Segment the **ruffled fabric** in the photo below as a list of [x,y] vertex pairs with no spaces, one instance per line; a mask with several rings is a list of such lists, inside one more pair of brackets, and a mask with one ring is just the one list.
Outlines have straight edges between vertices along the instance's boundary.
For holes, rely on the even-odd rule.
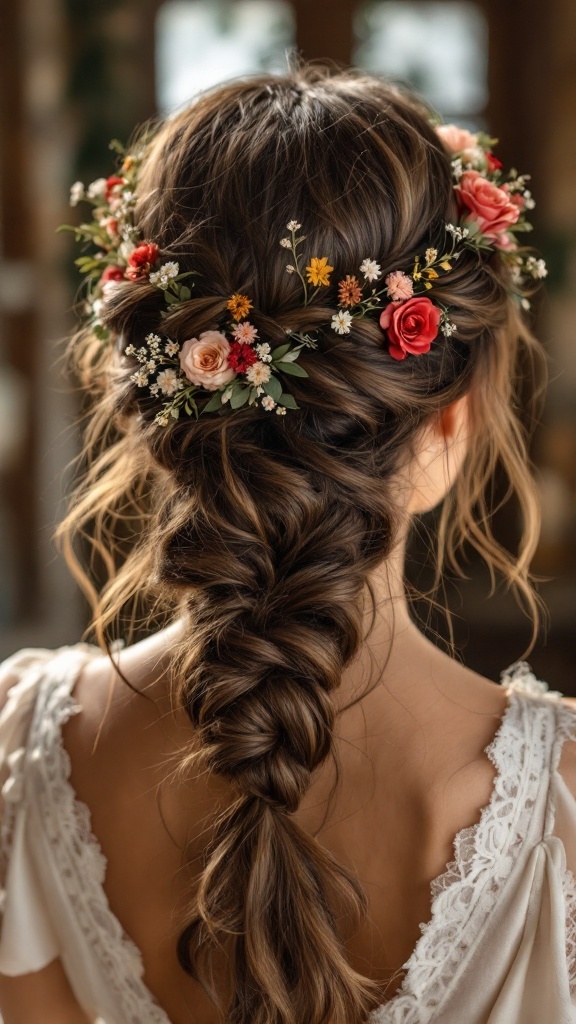
[[[576,739],[576,713],[534,676],[524,662],[502,674],[509,702],[497,732],[486,752],[496,771],[492,795],[477,825],[457,833],[453,860],[431,886],[432,913],[409,960],[400,992],[370,1015],[370,1024],[462,1024],[464,1012],[467,1024],[576,1024],[576,801],[558,771],[563,742]],[[3,810],[0,826],[0,881],[4,893],[0,973],[17,975],[39,970],[59,956],[80,1005],[96,1024],[170,1024],[167,1016],[145,985],[142,956],[110,909],[103,886],[107,864],[91,828],[89,812],[69,784],[70,762],[61,740],[62,724],[80,710],[71,693],[81,666],[96,650],[81,644],[58,652],[26,651],[0,666],[0,681],[10,672],[17,680],[0,715],[0,782]]]

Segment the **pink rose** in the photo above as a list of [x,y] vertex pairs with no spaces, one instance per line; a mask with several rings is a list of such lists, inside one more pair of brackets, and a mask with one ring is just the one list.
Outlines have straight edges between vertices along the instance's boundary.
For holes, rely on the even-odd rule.
[[387,332],[390,356],[398,360],[404,360],[407,353],[418,355],[429,351],[432,341],[437,337],[442,311],[426,297],[415,297],[403,302],[393,302],[387,305],[380,316],[380,326]]
[[183,343],[179,357],[182,371],[191,382],[210,391],[215,391],[222,385],[227,383],[235,377],[235,371],[228,363],[228,357],[230,350],[230,344],[223,333],[212,330],[200,333],[199,338],[188,339]]
[[478,139],[476,135],[465,129],[462,129],[452,124],[438,126],[435,130],[448,150],[452,153],[459,153],[467,150],[474,151],[478,148]]
[[411,278],[401,271],[394,271],[386,276],[385,281],[389,298],[394,301],[402,301],[413,297],[413,282]]
[[505,189],[497,186],[481,175],[478,171],[468,170],[463,173],[459,185],[455,186],[455,190],[464,220],[477,223],[481,234],[494,241],[495,246],[499,244],[499,236],[519,220],[520,209]]

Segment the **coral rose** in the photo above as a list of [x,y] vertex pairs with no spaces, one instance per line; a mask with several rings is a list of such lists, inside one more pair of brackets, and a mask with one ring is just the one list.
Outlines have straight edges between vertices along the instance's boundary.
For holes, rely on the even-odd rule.
[[194,384],[201,386],[210,391],[215,391],[222,385],[227,383],[235,377],[235,371],[228,363],[228,357],[230,350],[230,344],[223,333],[212,330],[200,333],[199,338],[188,339],[183,343],[179,357],[181,369],[187,378]]
[[459,184],[455,188],[461,212],[464,218],[464,223],[475,221],[482,235],[499,245],[499,236],[519,220],[520,208],[512,199],[507,191],[491,182],[476,170],[464,171]]
[[387,332],[389,343],[389,352],[394,359],[401,360],[405,359],[407,352],[416,355],[427,353],[438,334],[441,312],[426,296],[410,298],[404,302],[390,302],[380,315],[380,326]]
[[126,276],[129,280],[136,281],[146,277],[158,259],[159,255],[159,249],[157,245],[153,243],[146,242],[137,246],[129,256]]
[[100,285],[110,281],[119,281],[124,280],[124,272],[121,267],[114,265],[109,265],[104,270],[100,278]]
[[435,130],[448,150],[454,154],[470,150],[476,150],[478,146],[478,137],[466,129],[462,129],[452,124],[438,126]]

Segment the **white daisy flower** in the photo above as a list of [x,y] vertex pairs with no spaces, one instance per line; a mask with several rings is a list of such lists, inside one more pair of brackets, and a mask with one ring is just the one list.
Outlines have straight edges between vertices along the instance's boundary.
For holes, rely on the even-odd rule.
[[364,276],[365,279],[371,282],[378,279],[381,274],[381,267],[376,261],[365,258],[360,266],[360,271]]
[[250,366],[246,372],[246,377],[252,384],[257,386],[267,382],[270,378],[271,374],[271,368],[262,362],[256,362]]
[[178,353],[179,349],[179,344],[173,341],[169,340],[166,345],[164,350],[166,355],[170,356],[174,356]]
[[300,229],[302,225],[295,220],[291,220],[287,225],[287,229],[291,231],[296,231]]
[[80,181],[76,181],[71,187],[70,192],[70,206],[75,207],[85,196],[85,188],[84,184]]
[[276,403],[272,397],[267,394],[262,400],[261,404],[264,409],[268,411],[272,410],[276,407]]
[[107,184],[106,178],[99,178],[89,184],[87,191],[87,197],[93,199],[103,198],[106,196]]
[[180,382],[177,374],[174,369],[169,368],[159,373],[156,379],[156,381],[162,393],[171,396],[180,388]]
[[338,334],[342,335],[350,333],[350,326],[353,319],[350,313],[345,310],[339,310],[338,313],[333,315],[331,323],[332,329]]

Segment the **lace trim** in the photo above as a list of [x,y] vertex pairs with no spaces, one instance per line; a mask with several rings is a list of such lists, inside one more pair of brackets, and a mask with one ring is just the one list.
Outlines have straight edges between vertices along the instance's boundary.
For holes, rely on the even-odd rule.
[[[567,961],[570,990],[571,994],[576,998],[576,879],[572,871],[566,866],[562,879],[562,883],[566,912],[566,939]],[[557,710],[557,731],[551,763],[551,772],[557,772],[565,740],[576,742],[576,712],[565,705],[558,705]],[[555,809],[552,802],[549,809],[549,820],[547,824],[547,831],[553,831]]]
[[[68,672],[54,677],[54,685],[41,688],[35,710],[31,733],[32,757],[40,759],[41,769],[35,775],[35,788],[46,834],[58,857],[62,883],[84,934],[90,937],[91,952],[98,962],[108,990],[113,992],[124,1024],[170,1024],[169,1019],[143,981],[144,967],[141,953],[111,910],[103,886],[107,863],[98,841],[91,829],[90,811],[86,804],[79,800],[69,781],[71,769],[70,759],[62,744],[62,727],[69,718],[82,710],[70,694],[79,669],[76,660]],[[57,816],[52,812],[56,806],[58,810]]]
[[[454,839],[454,858],[443,873],[431,883],[431,916],[428,923],[420,925],[421,936],[404,967],[407,971],[399,992],[369,1015],[370,1024],[425,1024],[437,1010],[457,969],[495,906],[503,883],[510,874],[528,830],[541,776],[541,752],[545,750],[550,728],[550,714],[546,704],[540,706],[540,712],[534,716],[532,729],[527,731],[522,720],[524,702],[518,694],[555,700],[561,695],[547,690],[546,685],[535,679],[526,663],[519,662],[502,674],[502,684],[506,683],[508,702],[494,738],[484,752],[497,770],[490,801],[483,809],[478,823],[459,832]],[[576,925],[572,940],[576,949]]]

